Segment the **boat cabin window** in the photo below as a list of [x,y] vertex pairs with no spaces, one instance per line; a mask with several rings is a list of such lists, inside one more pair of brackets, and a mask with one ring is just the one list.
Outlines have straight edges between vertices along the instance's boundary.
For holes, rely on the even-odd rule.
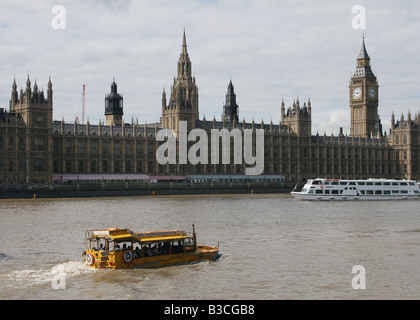
[[397,182],[392,182],[392,186],[399,186],[399,183]]
[[405,182],[401,182],[401,186],[407,186],[407,183]]
[[322,184],[322,181],[317,180],[313,180],[315,181],[312,181],[312,185],[318,185]]
[[323,194],[323,190],[319,189],[317,189],[316,192],[316,194]]
[[190,238],[186,238],[181,240],[174,240],[160,241],[141,243],[141,244],[136,242],[133,249],[134,251],[134,258],[141,258],[157,256],[173,254],[179,254],[184,252],[193,251],[194,240]]
[[416,184],[413,182],[409,182],[409,185],[414,186]]
[[366,185],[366,183],[361,181],[360,182],[359,180],[358,185],[362,186]]
[[390,186],[390,182],[384,182],[383,185],[386,186]]
[[340,181],[340,185],[346,185],[349,183],[346,181]]
[[331,185],[331,182],[329,181],[324,181],[324,185]]
[[375,184],[374,182],[375,186],[381,186],[382,184],[382,182],[375,182]]
[[187,246],[192,246],[193,244],[193,242],[191,238],[186,238],[184,241],[184,246],[185,246],[189,247]]
[[169,241],[164,241],[166,242],[161,241],[163,242],[154,242],[139,244],[134,246],[134,258],[150,257],[162,255],[166,255],[171,253],[171,245]]
[[122,251],[126,250],[130,250],[132,249],[132,245],[131,241],[118,241],[114,242],[114,250],[110,250],[113,251],[118,251],[122,250]]
[[369,186],[373,186],[373,182],[366,182],[366,185]]
[[171,247],[171,253],[174,254],[182,253],[183,251],[183,245],[182,241],[173,241]]
[[86,248],[87,250],[100,251],[108,251],[109,249],[109,244],[108,239],[101,237],[90,237],[86,238]]
[[392,190],[392,194],[398,194],[401,192],[398,190]]
[[348,184],[350,185],[356,185],[356,182],[353,181]]
[[332,181],[332,183],[330,184],[335,185],[339,185],[338,181]]
[[308,194],[314,194],[315,193],[315,189],[310,189],[308,192]]
[[107,251],[106,247],[107,248],[108,247],[107,243],[108,242],[104,240],[106,239],[97,239],[97,241],[94,241],[93,244],[93,250],[102,251]]

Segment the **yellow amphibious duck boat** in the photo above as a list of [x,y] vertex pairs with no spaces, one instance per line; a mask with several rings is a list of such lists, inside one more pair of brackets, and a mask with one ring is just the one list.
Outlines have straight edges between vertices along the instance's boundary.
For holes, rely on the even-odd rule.
[[190,236],[184,231],[175,230],[171,231],[160,231],[136,233],[128,229],[111,228],[102,230],[93,230],[85,232],[85,241],[86,249],[82,254],[85,264],[93,268],[99,269],[104,268],[121,269],[144,268],[154,268],[180,264],[191,263],[207,260],[214,261],[220,257],[218,247],[200,246],[197,245],[195,229],[193,224],[193,232]]

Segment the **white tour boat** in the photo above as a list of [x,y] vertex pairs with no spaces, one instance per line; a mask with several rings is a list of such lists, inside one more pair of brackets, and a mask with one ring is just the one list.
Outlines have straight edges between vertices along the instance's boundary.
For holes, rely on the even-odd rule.
[[349,180],[327,179],[318,178],[308,180],[300,192],[293,190],[291,193],[294,198],[300,200],[392,200],[415,199],[419,199],[420,191],[420,187],[416,181],[406,180],[398,180],[376,179],[371,178],[366,180]]

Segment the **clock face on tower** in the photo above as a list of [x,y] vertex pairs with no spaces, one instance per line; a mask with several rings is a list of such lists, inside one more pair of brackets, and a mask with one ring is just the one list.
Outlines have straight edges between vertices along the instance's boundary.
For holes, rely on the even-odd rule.
[[369,88],[368,94],[369,96],[369,98],[375,98],[376,94],[376,92],[375,88]]
[[362,93],[361,88],[357,87],[359,88],[355,88],[353,91],[353,98],[358,99],[361,97]]

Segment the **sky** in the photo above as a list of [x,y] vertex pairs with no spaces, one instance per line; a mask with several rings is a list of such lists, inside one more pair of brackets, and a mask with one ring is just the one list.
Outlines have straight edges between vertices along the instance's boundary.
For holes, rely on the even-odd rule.
[[[398,120],[402,113],[417,113],[420,109],[420,2],[416,0],[391,1],[387,0],[354,1],[312,0],[177,0],[102,0],[60,0],[1,0],[0,8],[0,107],[8,109],[13,79],[19,88],[25,88],[28,73],[33,86],[36,79],[38,87],[46,92],[49,76],[53,84],[54,100],[53,119],[74,122],[76,117],[82,118],[82,87],[86,85],[84,120],[96,124],[104,120],[104,99],[114,78],[124,99],[124,122],[154,123],[160,121],[162,90],[169,92],[177,71],[177,63],[181,51],[183,30],[186,30],[188,50],[192,63],[192,70],[198,86],[200,118],[220,120],[228,84],[231,78],[237,97],[240,120],[279,124],[281,116],[281,100],[288,107],[298,98],[302,104],[310,98],[312,105],[312,134],[338,134],[340,126],[349,135],[350,130],[349,83],[361,47],[363,33],[373,69],[379,81],[379,111],[385,131],[389,130],[392,111]],[[366,12],[365,29],[355,28],[354,22],[360,12],[353,13],[352,8],[357,5],[363,6]],[[66,11],[52,11],[55,5],[61,5]],[[64,15],[65,20],[57,20]]]

